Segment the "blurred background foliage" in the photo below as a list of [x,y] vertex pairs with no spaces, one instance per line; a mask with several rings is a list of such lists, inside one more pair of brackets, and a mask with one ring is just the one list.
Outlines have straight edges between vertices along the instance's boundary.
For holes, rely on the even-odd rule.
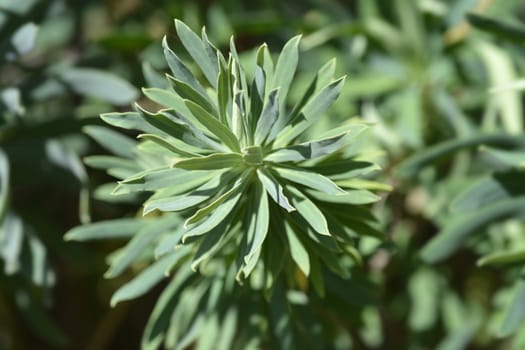
[[[106,254],[123,243],[108,241],[86,244],[63,242],[62,235],[70,228],[81,223],[121,217],[138,209],[127,201],[116,202],[101,185],[115,180],[100,171],[84,168],[81,158],[103,150],[81,132],[86,125],[100,125],[98,113],[129,110],[133,100],[149,103],[140,96],[140,87],[160,84],[157,73],[167,71],[160,42],[164,34],[174,39],[173,18],[180,18],[196,31],[204,24],[211,40],[226,51],[231,33],[244,56],[254,55],[252,49],[264,41],[276,53],[291,36],[302,32],[302,58],[291,96],[297,98],[313,72],[334,56],[337,60],[337,74],[348,74],[347,82],[331,114],[312,131],[316,133],[357,114],[374,125],[363,144],[369,157],[384,167],[375,177],[392,185],[394,190],[374,208],[388,237],[387,243],[370,238],[361,242],[365,260],[363,267],[353,270],[365,291],[339,290],[339,302],[359,300],[359,293],[370,296],[350,310],[358,321],[350,327],[351,339],[334,339],[329,348],[403,349],[525,349],[525,291],[522,268],[525,260],[524,195],[525,138],[523,134],[525,59],[525,5],[520,0],[464,0],[256,1],[32,0],[0,0],[0,248],[0,349],[137,349],[147,318],[162,288],[138,299],[109,308],[110,295],[134,274],[132,270],[114,280],[103,280]],[[363,186],[376,190],[377,183],[364,181]]]

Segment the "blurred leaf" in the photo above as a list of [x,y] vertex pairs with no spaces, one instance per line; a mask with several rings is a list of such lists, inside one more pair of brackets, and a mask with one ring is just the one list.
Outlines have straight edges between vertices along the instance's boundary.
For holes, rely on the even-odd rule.
[[103,100],[116,105],[126,105],[135,100],[138,96],[138,90],[133,86],[121,78],[111,73],[91,68],[75,68],[72,67],[63,69],[58,72],[58,76],[73,89],[76,93],[87,96]]
[[10,169],[7,157],[3,150],[0,148],[0,223],[2,222],[6,214],[8,207],[9,202],[10,180]]
[[525,28],[509,24],[498,20],[472,13],[468,13],[467,17],[470,23],[476,27],[482,30],[496,35],[504,40],[508,40],[515,41],[522,44],[525,43]]
[[159,282],[163,279],[168,277],[171,269],[187,254],[188,249],[178,249],[170,254],[165,255],[143,271],[132,280],[121,287],[114,293],[111,299],[111,304],[113,307],[119,302],[136,298],[145,294]]
[[519,196],[514,198],[502,200],[484,207],[472,213],[465,214],[455,217],[447,223],[441,232],[428,243],[426,245],[420,253],[424,261],[431,263],[437,262],[446,258],[460,247],[465,240],[472,234],[485,229],[487,225],[496,221],[511,217],[524,215],[525,211],[525,197]]
[[484,256],[477,261],[477,266],[495,265],[499,265],[519,263],[525,261],[525,250],[509,250],[511,251],[497,252],[493,253]]
[[500,200],[518,196],[525,194],[525,184],[523,180],[524,173],[515,171],[510,171],[506,172],[497,172],[474,183],[458,195],[451,203],[451,209],[455,212],[460,213],[480,209],[488,203],[494,203]]
[[517,330],[521,325],[525,317],[525,279],[522,277],[516,282],[514,290],[514,294],[506,309],[504,319],[499,330],[500,336],[504,337],[508,336]]
[[15,48],[18,54],[21,55],[25,54],[31,51],[34,45],[37,33],[38,27],[33,23],[27,23],[19,28],[15,33],[12,38],[12,44]]
[[411,177],[416,175],[425,167],[440,160],[448,157],[459,150],[473,148],[482,145],[492,146],[511,147],[521,146],[525,145],[525,138],[518,136],[511,136],[507,134],[478,134],[467,138],[445,141],[427,148],[402,162],[397,169],[397,175],[403,178]]
[[64,238],[67,240],[83,241],[90,240],[103,239],[126,238],[131,237],[136,232],[146,225],[148,221],[134,218],[124,218],[120,219],[117,219],[92,223],[88,225],[79,226],[72,229],[67,232]]
[[490,147],[485,147],[481,150],[486,151],[486,152],[500,161],[504,164],[514,167],[521,168],[525,167],[525,150],[521,149],[517,151],[508,151],[494,148]]

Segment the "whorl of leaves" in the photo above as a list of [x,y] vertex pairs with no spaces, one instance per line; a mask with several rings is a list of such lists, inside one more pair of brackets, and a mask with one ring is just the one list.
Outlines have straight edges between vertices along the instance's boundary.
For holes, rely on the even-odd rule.
[[[90,126],[85,131],[117,156],[93,156],[85,159],[89,165],[104,169],[121,180],[112,193],[127,198],[146,192],[152,192],[143,205],[145,214],[156,212],[170,213],[154,219],[126,219],[76,228],[66,237],[79,240],[128,236],[133,238],[112,261],[107,275],[113,278],[143,254],[146,246],[153,245],[153,256],[171,261],[161,271],[168,270],[184,258],[192,258],[191,267],[205,273],[207,268],[215,270],[213,262],[218,260],[235,269],[236,280],[241,282],[255,271],[264,288],[270,288],[283,268],[285,259],[291,259],[304,275],[309,277],[317,291],[322,294],[322,264],[342,276],[349,276],[348,267],[337,258],[340,254],[359,260],[354,244],[359,235],[381,236],[374,227],[374,218],[363,204],[373,203],[379,197],[358,185],[354,178],[372,169],[375,165],[346,156],[345,145],[367,127],[362,123],[348,123],[310,140],[305,140],[305,131],[321,118],[339,94],[345,78],[334,78],[335,63],[330,61],[320,69],[293,108],[288,109],[287,96],[297,68],[300,35],[287,42],[275,63],[265,43],[256,50],[253,73],[242,65],[232,38],[229,54],[227,58],[209,42],[204,29],[200,37],[180,21],[176,21],[177,35],[194,62],[187,64],[163,41],[164,54],[170,69],[165,87],[145,88],[144,95],[163,108],[155,112],[137,104],[134,112],[103,114],[102,119],[112,126],[139,131],[138,142],[107,128]],[[141,222],[154,223],[141,227]]]

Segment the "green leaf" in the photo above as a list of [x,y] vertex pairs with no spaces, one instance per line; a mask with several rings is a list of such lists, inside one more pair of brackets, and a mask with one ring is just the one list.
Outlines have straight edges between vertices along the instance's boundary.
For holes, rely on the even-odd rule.
[[291,169],[291,168],[274,167],[273,170],[282,178],[325,193],[337,195],[340,194],[344,194],[347,193],[328,178],[320,174],[307,171]]
[[[219,224],[214,226],[211,230],[206,230],[207,233],[204,238],[200,244],[198,249],[194,256],[191,266],[192,270],[196,271],[198,266],[204,262],[215,254],[223,243],[225,239],[225,234],[227,226],[227,219]],[[203,223],[199,226],[206,224],[206,221],[211,221],[212,217],[221,209],[229,209],[228,212],[234,207],[228,204],[230,203],[226,202]],[[239,196],[234,197],[234,205],[239,197]],[[223,210],[224,212],[227,210]],[[183,239],[184,242],[184,236]]]
[[183,245],[188,239],[196,237],[206,234],[215,229],[218,225],[222,225],[226,224],[227,220],[226,221],[227,216],[231,214],[235,206],[243,193],[238,191],[234,195],[229,197],[216,208],[209,216],[199,223],[191,226],[184,234],[182,238]]
[[218,338],[216,344],[216,350],[228,350],[234,347],[234,339],[236,332],[238,328],[238,312],[234,307],[230,307],[227,311],[221,322],[221,334]]
[[145,246],[146,247],[163,234],[169,231],[182,223],[180,217],[171,216],[167,216],[155,221],[154,225],[148,225],[139,230],[136,234],[122,250],[116,258],[112,262],[109,269],[104,276],[107,278],[113,278],[119,275],[138,258],[143,254]]
[[126,238],[130,238],[137,232],[150,223],[151,221],[133,218],[124,218],[122,219],[116,219],[98,222],[81,226],[78,226],[68,231],[65,235],[64,239],[67,240],[82,241],[106,239]]
[[365,190],[347,190],[345,194],[330,195],[326,193],[315,191],[308,191],[308,194],[315,199],[321,201],[331,203],[346,204],[361,205],[373,203],[378,201],[380,197],[369,191]]
[[[474,47],[476,51],[486,67],[488,77],[492,86],[504,86],[518,79],[518,75],[511,54],[506,51],[496,44],[488,41],[477,41]],[[496,107],[499,113],[504,129],[509,133],[518,135],[523,133],[523,110],[520,92],[515,90],[500,91],[496,94],[491,94],[490,98],[492,105]]]
[[[191,100],[196,104],[200,106],[209,113],[218,119],[219,115],[215,101],[214,103],[207,94],[200,93],[192,88],[192,87],[181,81],[168,75],[168,79],[176,93],[184,100]],[[187,111],[187,108],[182,109]]]
[[202,170],[195,170],[191,172],[191,180],[190,177],[190,172],[183,169],[161,168],[146,171],[135,175],[120,182],[113,192],[117,194],[141,191],[156,191],[165,188],[170,188],[171,194],[172,195],[192,189],[207,181],[214,176],[219,175],[221,172]]
[[155,132],[157,129],[153,127],[148,123],[144,120],[140,113],[136,112],[127,112],[119,113],[115,112],[113,113],[109,113],[101,114],[101,119],[108,124],[117,127],[129,130],[137,130],[148,133]]
[[0,248],[0,255],[3,261],[5,275],[11,275],[17,273],[21,268],[21,256],[24,238],[24,225],[21,219],[13,213],[9,212],[5,216],[4,220],[0,223],[0,237],[2,237]]
[[169,276],[169,272],[173,267],[175,265],[188,254],[189,250],[185,247],[181,247],[170,254],[162,257],[147,268],[129,282],[119,288],[113,295],[110,303],[113,308],[117,303],[128,300],[134,299],[143,295],[153,288],[158,283],[163,279]]
[[[220,121],[224,124],[227,124],[229,119],[229,112],[231,108],[232,95],[231,76],[231,72],[229,68],[229,64],[221,62],[218,78],[217,87],[217,97]],[[230,65],[231,63],[231,57],[230,59]]]
[[[250,248],[244,257],[244,261],[248,266],[251,260],[255,257],[257,251],[261,249],[268,232],[269,224],[269,210],[267,194],[263,187],[260,183],[257,183],[253,197],[256,203],[256,208],[251,214],[248,227],[245,233],[247,236],[247,243]],[[247,277],[252,270],[245,271],[244,276]]]
[[345,77],[343,77],[326,86],[322,89],[309,100],[301,110],[297,117],[279,132],[275,141],[275,147],[277,148],[286,146],[298,136],[304,132],[307,128],[320,118],[320,117],[333,103],[339,95],[344,83]]
[[515,41],[522,44],[525,42],[525,28],[516,26],[484,16],[472,13],[467,14],[468,21],[474,26],[482,30],[496,35],[504,40],[508,40]]
[[110,152],[116,155],[126,158],[133,158],[133,151],[135,147],[136,142],[130,138],[112,130],[108,128],[100,126],[86,126],[82,130]]
[[161,294],[149,318],[145,328],[141,343],[141,349],[146,350],[157,350],[161,344],[164,338],[166,330],[170,323],[171,316],[175,307],[179,304],[179,296],[184,287],[187,282],[194,274],[189,267],[179,269],[171,281]]
[[425,167],[437,161],[447,157],[460,150],[473,148],[481,145],[485,145],[507,147],[525,146],[525,138],[521,136],[511,136],[507,134],[479,134],[471,137],[457,140],[457,139],[447,141],[437,144],[417,153],[400,164],[397,169],[397,175],[403,178],[411,177],[416,175]]
[[297,235],[287,221],[285,221],[285,231],[288,242],[289,250],[290,248],[290,254],[293,260],[305,275],[305,276],[309,276],[310,272],[310,260],[309,253],[301,242]]
[[155,134],[141,134],[137,136],[138,139],[151,141],[166,149],[175,154],[184,157],[195,157],[199,155],[196,153],[187,151],[177,145],[173,142],[168,141],[168,139],[162,137]]
[[[281,98],[279,102],[279,111],[282,118],[284,118],[284,111],[286,99],[290,86],[296,71],[299,57],[299,43],[301,39],[301,34],[290,39],[284,46],[278,58],[273,76],[272,89],[279,88]],[[276,122],[276,128],[282,127],[284,120],[281,122]]]
[[278,103],[279,93],[279,88],[272,90],[269,94],[268,99],[265,104],[262,112],[257,122],[254,137],[254,145],[263,145],[271,129],[278,117],[279,113]]
[[[157,88],[143,88],[142,90],[145,96],[154,102],[158,103],[158,104],[167,108],[172,109],[178,113],[186,117],[191,117],[191,113],[185,104],[183,98],[170,90],[163,89]],[[154,115],[158,113],[150,113]]]
[[212,202],[197,211],[190,217],[184,222],[186,227],[190,225],[198,222],[204,218],[209,215],[219,206],[227,200],[236,195],[242,192],[247,177],[244,173],[241,177],[231,188],[212,200]]
[[294,107],[287,120],[291,121],[295,120],[304,107],[308,102],[312,96],[316,93],[322,88],[329,84],[333,79],[335,71],[335,60],[334,58],[321,67],[304,93],[301,98]]
[[296,210],[290,203],[283,191],[283,187],[277,180],[269,171],[264,168],[258,168],[257,173],[258,177],[265,189],[275,202],[280,206],[289,212]]
[[280,162],[300,162],[309,159],[313,159],[330,154],[338,150],[344,144],[347,133],[343,133],[333,137],[320,140],[306,142],[304,143],[284,148],[278,149],[265,157],[265,161]]
[[237,175],[237,172],[229,172],[221,174],[215,171],[212,176],[208,177],[209,181],[189,193],[184,193],[175,197],[171,196],[164,198],[159,198],[150,200],[145,203],[144,211],[144,215],[156,209],[163,211],[180,211],[188,209],[209,199],[216,193],[220,191],[223,187],[228,185],[233,178]]
[[505,337],[510,335],[516,331],[522,324],[525,317],[525,278],[521,277],[516,283],[513,297],[511,301],[508,305],[506,309],[504,318],[499,331],[500,336]]
[[117,105],[126,105],[134,101],[138,96],[138,90],[133,86],[124,80],[115,75],[99,70],[87,68],[66,68],[59,71],[59,75],[60,79],[67,83],[76,93],[91,97],[97,98]]
[[184,46],[188,52],[200,68],[211,85],[216,89],[218,70],[217,53],[206,48],[201,40],[188,26],[179,20],[175,20],[176,31]]
[[496,172],[475,182],[455,198],[451,204],[451,209],[455,212],[460,213],[468,211],[478,210],[487,204],[492,204],[500,200],[518,196],[525,195],[525,184],[523,181],[524,173],[516,171],[509,171],[507,172]]
[[84,158],[83,160],[85,164],[91,167],[99,169],[122,168],[130,170],[135,172],[140,171],[140,169],[137,164],[133,161],[129,159],[122,158],[111,156],[96,155],[94,156],[89,156]]
[[5,154],[1,148],[0,150],[0,221],[1,223],[7,211],[9,201],[10,173],[10,169],[8,160]]
[[173,167],[182,169],[191,170],[212,170],[230,168],[234,168],[238,166],[243,162],[243,156],[239,153],[215,153],[208,156],[190,158],[178,161],[172,165]]
[[487,225],[496,221],[515,216],[522,216],[525,212],[525,197],[522,196],[514,198],[503,200],[484,207],[472,213],[464,214],[454,218],[445,225],[444,229],[423,248],[421,255],[426,262],[433,263],[444,259],[457,250],[467,237],[476,232],[484,229]]
[[169,47],[167,41],[166,36],[164,36],[162,42],[163,50],[166,61],[175,78],[185,83],[190,86],[197,91],[202,95],[206,95],[204,88],[202,86],[187,67],[173,51]]
[[194,101],[185,100],[186,104],[194,116],[211,132],[224,142],[225,145],[229,147],[232,151],[236,152],[240,152],[240,148],[239,143],[235,135],[227,127],[201,107],[193,102]]
[[499,252],[492,253],[484,256],[476,262],[478,266],[495,265],[503,265],[508,264],[521,263],[525,261],[525,249],[521,249],[519,250],[514,250]]
[[33,49],[36,37],[37,37],[38,26],[33,23],[26,23],[18,28],[11,38],[11,43],[16,50],[18,55],[23,55],[29,53]]
[[499,161],[506,165],[518,168],[525,168],[525,150],[521,149],[516,151],[503,150],[486,147],[484,147],[483,150],[495,158]]
[[287,188],[291,195],[292,204],[297,210],[300,216],[318,233],[322,235],[330,236],[327,222],[325,217],[319,208],[309,199],[298,190],[292,187]]

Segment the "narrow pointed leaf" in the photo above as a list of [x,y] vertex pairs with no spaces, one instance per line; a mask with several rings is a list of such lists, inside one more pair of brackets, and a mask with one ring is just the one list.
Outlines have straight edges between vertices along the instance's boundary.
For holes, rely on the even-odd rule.
[[293,260],[305,275],[305,276],[309,276],[310,272],[310,259],[308,251],[306,249],[291,227],[285,222],[285,231],[291,256]]
[[515,216],[520,216],[525,214],[525,197],[522,196],[514,198],[500,201],[476,211],[472,213],[462,215],[456,218],[447,224],[444,229],[425,246],[422,251],[422,258],[426,261],[431,263],[439,261],[446,258],[460,247],[467,237],[476,232],[481,231],[490,223],[510,217]]
[[118,303],[124,301],[134,299],[143,295],[153,288],[157,284],[162,280],[168,276],[167,272],[188,253],[187,247],[183,247],[170,254],[164,256],[143,271],[129,282],[119,288],[112,296],[110,304],[113,308]]
[[336,195],[345,193],[345,191],[336,185],[336,184],[326,177],[322,175],[316,173],[288,168],[275,167],[274,169],[277,174],[282,178],[302,185],[313,189],[318,191]]
[[499,330],[500,336],[505,337],[510,335],[516,331],[522,325],[525,318],[525,278],[521,277],[517,282],[515,286],[514,294],[511,300],[506,309],[504,317],[503,322]]
[[[246,233],[249,238],[248,243],[250,247],[248,253],[244,256],[244,260],[247,264],[254,256],[257,250],[260,250],[268,232],[269,224],[269,211],[267,195],[261,184],[257,184],[254,198],[257,202],[256,210],[253,213]],[[246,277],[249,274],[245,274]]]
[[166,217],[156,221],[154,225],[149,225],[141,229],[137,233],[122,250],[119,255],[112,263],[105,275],[106,278],[113,278],[119,275],[143,253],[144,247],[151,243],[161,235],[181,224],[182,224],[180,219],[176,217],[170,216],[171,217]]
[[200,106],[194,103],[193,101],[185,100],[186,104],[192,113],[208,130],[219,138],[227,146],[234,152],[240,152],[240,147],[237,138],[230,129],[220,122],[220,121],[210,114]]
[[196,34],[185,24],[179,20],[175,20],[175,23],[178,36],[181,40],[185,48],[200,68],[211,85],[215,88],[217,81],[218,69],[217,56],[205,48],[203,43],[197,34]]
[[265,141],[272,127],[275,123],[277,119],[279,114],[278,102],[279,92],[279,88],[272,90],[269,94],[268,99],[260,116],[257,122],[254,137],[254,141],[255,145],[262,145]]
[[290,204],[289,200],[286,196],[283,191],[283,187],[272,174],[263,168],[258,168],[257,173],[258,177],[265,189],[275,202],[280,206],[289,212],[295,211],[295,208]]
[[191,158],[186,159],[176,162],[173,166],[177,168],[189,170],[212,170],[228,168],[233,168],[241,164],[243,160],[242,154],[237,153],[215,153],[208,156]]
[[264,160],[275,162],[298,162],[310,159],[314,159],[320,157],[330,154],[341,148],[345,141],[346,132],[344,133],[333,137],[320,140],[312,141],[276,150],[276,151],[268,155]]
[[290,186],[287,190],[292,194],[291,201],[292,199],[292,204],[297,210],[300,216],[318,233],[322,235],[330,236],[327,222],[325,217],[321,211],[314,203],[298,190]]
[[165,58],[171,71],[176,79],[184,82],[200,93],[205,95],[205,91],[202,86],[187,67],[173,51],[168,46],[166,37],[164,36],[162,43]]
[[108,128],[99,126],[87,126],[83,128],[83,131],[99,143],[103,147],[112,153],[119,156],[126,158],[133,158],[133,152],[136,142],[130,138],[112,130]]

